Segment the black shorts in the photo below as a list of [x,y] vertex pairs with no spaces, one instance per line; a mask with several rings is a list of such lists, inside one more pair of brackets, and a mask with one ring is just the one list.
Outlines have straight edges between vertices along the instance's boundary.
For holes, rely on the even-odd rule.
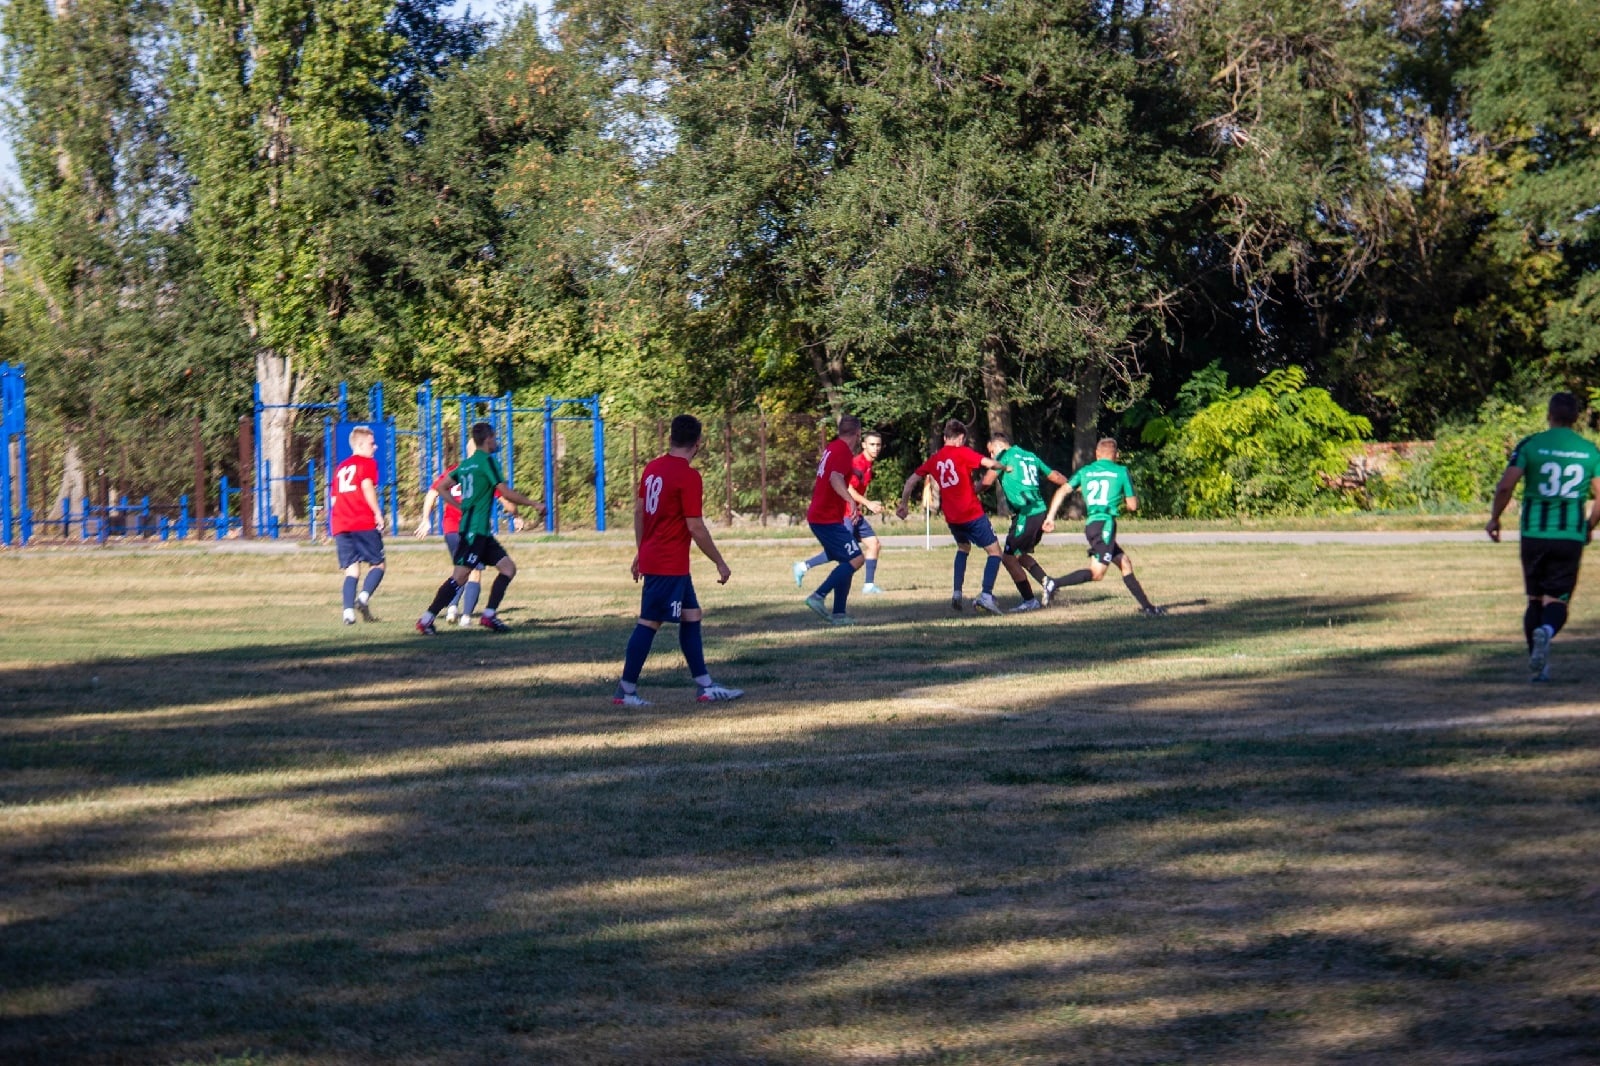
[[356,563],[366,563],[370,565],[380,565],[385,562],[381,531],[373,531],[338,533],[334,538],[338,559],[338,568],[343,570]]
[[[460,548],[461,535],[457,532],[444,534],[444,540],[447,551],[453,563]],[[481,562],[474,568],[480,570],[484,569],[484,564]]]
[[1043,511],[1029,516],[1014,516],[1011,528],[1008,534],[1004,549],[1007,554],[1021,556],[1030,554],[1039,544],[1043,535],[1042,527],[1047,515]]
[[1526,592],[1529,597],[1555,597],[1566,601],[1575,589],[1585,543],[1575,540],[1522,537],[1520,544],[1520,551]]
[[496,566],[498,562],[507,557],[507,553],[492,535],[463,535],[457,548],[453,560],[454,564],[459,567],[475,568]]
[[1088,556],[1108,566],[1125,554],[1115,540],[1115,523],[1109,523],[1111,536],[1109,543],[1105,538],[1108,523],[1102,519],[1088,524],[1085,528],[1085,535],[1089,543]]

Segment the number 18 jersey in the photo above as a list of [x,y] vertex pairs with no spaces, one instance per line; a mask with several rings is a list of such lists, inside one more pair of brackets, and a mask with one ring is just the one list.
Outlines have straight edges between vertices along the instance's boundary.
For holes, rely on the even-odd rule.
[[652,460],[644,469],[638,489],[638,504],[642,517],[641,536],[638,553],[640,573],[648,575],[679,576],[690,574],[690,536],[685,519],[703,517],[703,485],[700,473],[692,467],[687,459],[667,454]]
[[1526,438],[1518,444],[1512,455],[1511,464],[1524,470],[1523,495],[1520,526],[1522,536],[1540,539],[1585,541],[1587,537],[1585,504],[1590,495],[1591,480],[1600,473],[1600,450],[1570,428],[1555,427]]

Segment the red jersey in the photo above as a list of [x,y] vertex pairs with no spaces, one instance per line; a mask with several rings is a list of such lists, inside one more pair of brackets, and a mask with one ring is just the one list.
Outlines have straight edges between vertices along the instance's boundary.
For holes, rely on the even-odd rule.
[[807,512],[807,522],[820,525],[842,523],[847,513],[846,501],[832,487],[831,478],[834,473],[840,474],[848,485],[852,475],[852,451],[850,445],[841,439],[835,438],[825,447],[819,464],[811,502]]
[[[863,496],[867,496],[873,474],[874,462],[864,454],[854,456],[852,463],[852,474],[849,480],[849,486]],[[846,518],[855,518],[859,509],[853,498],[846,504]]]
[[[461,487],[450,476],[454,471],[453,467],[452,470],[441,476],[431,486],[434,491],[438,493],[443,504],[443,511],[441,519],[441,533],[447,535],[459,533],[462,518],[460,504],[462,496]],[[502,496],[497,487],[495,494],[498,497]]]
[[334,534],[371,531],[379,529],[379,524],[362,490],[363,483],[371,482],[375,490],[378,483],[378,467],[374,458],[352,455],[335,468],[330,484],[332,530]]
[[652,460],[644,469],[638,489],[638,498],[643,514],[642,535],[638,551],[639,569],[642,574],[662,576],[677,576],[690,574],[690,536],[685,519],[702,517],[703,490],[701,474],[685,459],[667,454]]
[[975,520],[985,513],[973,487],[970,475],[973,470],[981,469],[984,456],[969,447],[944,445],[914,471],[919,475],[933,478],[939,490],[943,516],[948,523],[963,523]]

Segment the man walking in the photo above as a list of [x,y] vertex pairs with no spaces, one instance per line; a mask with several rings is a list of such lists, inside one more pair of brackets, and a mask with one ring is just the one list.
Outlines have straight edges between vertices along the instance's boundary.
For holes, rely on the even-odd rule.
[[[376,490],[380,475],[374,458],[377,448],[375,435],[369,427],[357,425],[351,429],[348,438],[352,454],[334,468],[330,484],[331,508],[330,519],[339,565],[344,574],[342,594],[344,625],[354,625],[358,611],[366,622],[375,621],[369,602],[384,577],[385,560],[381,529],[383,518]],[[370,567],[358,594],[357,586],[363,562]]]

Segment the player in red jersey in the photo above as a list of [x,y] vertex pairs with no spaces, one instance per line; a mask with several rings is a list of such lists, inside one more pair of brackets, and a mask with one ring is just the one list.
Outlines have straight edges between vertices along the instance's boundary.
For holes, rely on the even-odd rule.
[[637,552],[631,568],[634,581],[643,580],[640,613],[626,649],[622,676],[612,703],[627,706],[649,706],[639,694],[637,684],[655,636],[662,623],[678,624],[680,646],[698,690],[697,699],[703,703],[741,698],[743,691],[718,684],[709,675],[704,658],[701,630],[702,612],[691,581],[689,548],[691,540],[718,569],[718,584],[725,584],[732,575],[705,524],[702,509],[703,490],[701,474],[689,464],[700,447],[702,426],[694,416],[678,415],[671,423],[668,452],[647,464],[641,476],[635,504],[634,525]]
[[896,513],[902,520],[908,515],[910,495],[926,477],[934,477],[940,493],[941,509],[958,549],[954,562],[954,589],[952,609],[962,610],[962,593],[968,554],[975,543],[987,552],[981,595],[974,602],[979,609],[999,615],[1001,610],[993,595],[993,587],[1002,563],[1001,548],[972,484],[971,475],[975,469],[1010,470],[1007,466],[966,446],[967,430],[962,421],[951,419],[945,425],[943,431],[944,445],[908,477]]
[[[875,582],[876,569],[881,550],[881,543],[865,513],[882,514],[883,506],[866,495],[870,488],[876,458],[881,454],[884,439],[874,430],[861,434],[860,451],[852,460],[852,471],[847,487],[850,499],[846,506],[845,523],[852,537],[859,545],[865,561],[864,570],[865,583],[861,591],[865,594],[880,594],[884,591]],[[827,562],[829,556],[823,551],[806,560],[794,564],[793,573],[797,587],[801,586],[806,572]]]
[[[369,601],[383,579],[385,562],[381,531],[383,517],[376,490],[380,475],[375,458],[377,443],[373,431],[365,426],[356,426],[348,433],[352,455],[335,467],[330,481],[331,523],[340,568],[343,572],[343,623],[353,626],[358,610],[365,621],[374,621]],[[370,567],[359,594],[356,589],[362,563]]]
[[[425,537],[430,531],[430,518],[435,504],[441,502],[440,525],[447,551],[453,561],[459,547],[461,518],[461,487],[452,478],[454,467],[435,480],[426,493],[423,501],[420,521],[414,532],[415,537]],[[485,567],[480,563],[473,570],[448,608],[445,617],[447,622],[458,622],[461,628],[470,628],[473,624],[473,613],[481,592],[481,577]],[[516,505],[505,499],[497,488],[496,493],[501,505],[512,517],[512,529],[519,528]],[[478,447],[469,434],[466,443],[467,456],[474,454]]]
[[[836,437],[825,446],[819,465],[807,516],[808,524],[821,545],[825,556],[837,565],[816,592],[804,599],[807,607],[824,619],[836,625],[850,625],[855,621],[847,613],[847,601],[855,570],[863,565],[864,557],[855,536],[854,524],[846,519],[854,502],[849,487],[854,453],[861,437],[860,418],[846,414],[840,418]],[[833,595],[832,613],[827,609],[826,598],[830,591]]]

